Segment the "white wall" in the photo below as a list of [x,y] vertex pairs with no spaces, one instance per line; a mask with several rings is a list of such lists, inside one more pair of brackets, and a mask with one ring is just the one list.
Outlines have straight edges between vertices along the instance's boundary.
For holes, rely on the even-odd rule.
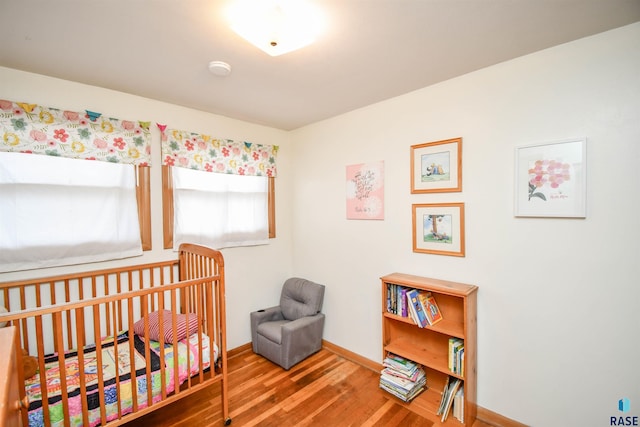
[[[396,271],[475,284],[479,286],[478,327],[478,405],[527,424],[537,426],[606,426],[610,416],[640,415],[640,281],[640,230],[638,214],[640,203],[640,27],[638,23],[501,64],[309,126],[292,132],[293,167],[294,273],[327,284],[325,339],[376,361],[382,361],[380,276]],[[587,219],[514,218],[513,213],[514,148],[519,145],[584,136],[588,138]],[[465,202],[466,220],[466,258],[412,253],[411,210],[412,203],[453,202]],[[457,137],[463,137],[463,193],[410,195],[410,145]],[[385,162],[385,218],[382,222],[345,220],[345,166],[380,160]],[[631,399],[632,413],[618,413],[617,400],[623,397]]]
[[[148,99],[0,67],[0,98],[74,110],[88,109],[124,119],[144,120],[227,138],[280,145],[277,187],[277,238],[265,247],[224,249],[227,271],[229,349],[250,342],[248,312],[275,303],[283,279],[294,273],[327,285],[325,339],[373,360],[381,361],[380,276],[396,271],[471,283],[480,286],[478,314],[478,403],[484,407],[533,426],[609,426],[609,417],[617,415],[617,399],[630,398],[633,416],[640,414],[640,369],[636,364],[640,351],[637,335],[640,328],[640,264],[635,260],[640,250],[638,221],[640,145],[640,23],[623,28],[514,60],[288,133]],[[512,217],[514,146],[577,136],[588,137],[588,219],[525,219]],[[466,258],[412,253],[411,246],[411,203],[466,202]],[[463,137],[463,193],[410,195],[409,146],[454,137]],[[385,221],[346,221],[345,216],[345,166],[379,160],[385,160]],[[162,250],[160,167],[152,167],[153,251],[134,261],[145,262],[174,258],[173,252]],[[91,268],[89,265],[23,273],[0,274],[0,281]],[[159,165],[159,134],[154,133],[155,165]]]
[[151,262],[176,258],[176,252],[163,249],[162,224],[160,133],[155,124],[165,124],[172,128],[182,129],[224,138],[280,146],[278,157],[278,177],[276,183],[276,219],[277,239],[271,239],[269,245],[243,248],[222,249],[225,260],[227,284],[226,290],[227,298],[228,348],[234,348],[250,342],[249,312],[263,307],[263,303],[276,305],[278,292],[284,279],[290,276],[292,269],[291,242],[291,163],[290,134],[280,130],[252,124],[170,104],[105,89],[0,67],[0,98],[20,102],[34,103],[46,106],[77,111],[90,110],[121,119],[152,121],[152,147],[151,192],[153,249],[139,257],[110,262],[0,274],[0,282],[27,277],[46,276],[75,271],[82,271],[113,266]]

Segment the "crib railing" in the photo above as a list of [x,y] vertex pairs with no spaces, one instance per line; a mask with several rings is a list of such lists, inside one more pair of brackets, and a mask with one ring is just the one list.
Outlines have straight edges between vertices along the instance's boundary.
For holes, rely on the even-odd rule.
[[[116,295],[144,288],[150,288],[176,282],[179,274],[177,260],[161,262],[69,274],[37,279],[23,280],[0,284],[0,304],[10,312],[17,312],[30,309],[50,306],[102,296]],[[33,344],[34,331],[24,332],[29,330],[27,318],[22,318],[17,326],[21,329],[21,341],[23,348],[30,352]],[[116,323],[105,323],[105,330],[101,331],[102,335],[110,335],[126,326],[129,320],[123,312],[116,311]],[[62,349],[76,348],[78,343],[70,341],[74,335],[71,330],[73,322],[70,318],[71,313],[67,312],[65,326],[53,325],[54,330],[66,327],[65,335],[68,341]],[[46,352],[59,352],[58,341],[47,343]],[[140,306],[133,313],[141,317]],[[105,313],[109,318],[111,313]]]
[[[219,251],[192,245],[182,245],[179,255],[179,260],[0,284],[0,303],[7,307],[8,313],[0,316],[0,320],[17,327],[21,345],[33,356],[37,357],[44,425],[49,427],[51,411],[47,394],[45,355],[55,353],[60,372],[64,372],[66,353],[90,345],[95,346],[96,366],[102,366],[102,352],[105,342],[112,347],[116,358],[127,352],[132,373],[130,383],[121,383],[120,376],[115,374],[115,387],[110,383],[109,394],[116,393],[115,407],[108,415],[104,372],[99,369],[91,379],[81,368],[78,381],[84,386],[90,380],[96,384],[100,401],[98,413],[88,411],[86,386],[80,387],[80,401],[82,405],[82,425],[88,426],[98,419],[101,425],[119,425],[131,419],[121,417],[130,412],[140,416],[209,384],[211,380],[221,380],[223,417],[228,418],[226,370],[226,317],[224,299],[224,262]],[[147,386],[143,394],[135,393],[139,385],[133,373],[136,368],[134,341],[134,322],[142,321],[145,338],[150,336],[149,320],[152,312],[157,312],[159,333],[157,351],[161,362],[165,360],[165,343],[177,347],[178,316],[186,313],[187,324],[190,316],[197,316],[197,331],[190,330],[189,334],[197,333],[197,354],[195,360],[202,361],[207,343],[210,352],[211,366],[206,370],[201,362],[195,373],[190,365],[191,359],[187,356],[187,372],[192,373],[180,387],[178,356],[174,354],[173,378],[167,378],[166,370],[171,367],[159,364],[160,391],[155,394],[152,386]],[[61,405],[65,426],[70,426],[69,385],[66,375],[59,375]],[[153,357],[149,339],[144,339],[143,357],[148,363]],[[145,374],[146,384],[150,385],[157,380],[148,368]],[[84,367],[84,351],[77,351],[77,366]],[[131,397],[131,406],[124,408],[122,404],[124,394]],[[23,426],[29,426],[28,411],[23,410]],[[214,367],[213,353],[217,345],[218,359]],[[25,391],[22,387],[20,399],[24,401]],[[108,338],[122,336],[123,341]],[[165,332],[172,338],[165,342]],[[168,393],[167,383],[174,384]]]

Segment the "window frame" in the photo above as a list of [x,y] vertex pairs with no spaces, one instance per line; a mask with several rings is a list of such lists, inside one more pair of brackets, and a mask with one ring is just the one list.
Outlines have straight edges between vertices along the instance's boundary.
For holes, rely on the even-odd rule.
[[140,232],[141,243],[143,251],[148,251],[152,249],[151,209],[150,186],[150,166],[136,166],[136,177],[137,175],[136,191]]
[[[164,249],[172,249],[173,245],[174,205],[173,190],[171,168],[173,166],[162,165],[162,186],[163,240]],[[268,224],[269,230],[268,235],[269,239],[276,237],[275,216],[275,177],[268,177]]]

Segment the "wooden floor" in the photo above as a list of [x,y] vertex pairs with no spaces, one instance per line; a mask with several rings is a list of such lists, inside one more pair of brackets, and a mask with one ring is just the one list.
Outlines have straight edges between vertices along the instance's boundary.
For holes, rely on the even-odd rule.
[[[229,359],[229,403],[232,426],[276,426],[280,427],[295,426],[418,426],[425,427],[434,426],[433,422],[413,413],[399,404],[397,400],[378,388],[379,375],[371,370],[324,349],[287,371],[248,350]],[[209,387],[170,405],[127,423],[126,427],[178,427],[223,426],[219,394],[220,390],[219,383]],[[473,427],[490,427],[486,423],[476,422]]]

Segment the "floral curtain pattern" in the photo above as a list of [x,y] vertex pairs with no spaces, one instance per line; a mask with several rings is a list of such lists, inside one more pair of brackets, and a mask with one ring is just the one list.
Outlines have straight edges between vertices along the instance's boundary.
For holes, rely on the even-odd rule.
[[90,112],[74,112],[45,107],[34,104],[19,103],[0,99],[0,151],[30,153],[79,159],[95,160],[144,166],[150,166],[151,137],[148,122],[138,122],[102,117],[100,113]]
[[164,165],[181,167],[211,172],[253,176],[259,176],[276,177],[276,159],[278,146],[263,145],[246,142],[238,142],[227,139],[217,139],[207,135],[203,135],[191,132],[169,129],[164,125],[158,125],[162,133],[162,160]]

